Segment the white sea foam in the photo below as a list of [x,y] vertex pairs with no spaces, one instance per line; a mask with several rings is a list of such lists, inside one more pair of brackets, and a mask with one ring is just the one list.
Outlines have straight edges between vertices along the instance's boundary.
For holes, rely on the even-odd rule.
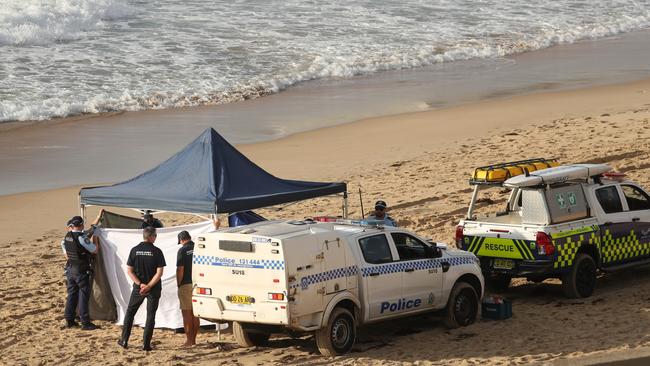
[[0,10],[0,45],[45,45],[55,42],[74,41],[89,32],[101,29],[105,21],[109,21],[123,18],[129,15],[131,10],[125,1],[115,0],[58,0],[54,1],[42,0],[3,0]]
[[344,2],[325,0],[314,3],[292,0],[272,4],[264,0],[241,2],[207,2],[200,0],[170,0],[130,2],[117,0],[4,0],[0,12],[0,121],[45,119],[78,114],[125,110],[153,109],[223,103],[268,95],[305,80],[334,77],[343,78],[386,70],[408,68],[467,59],[500,57],[586,39],[597,39],[650,26],[650,1],[594,0],[588,3],[578,0],[555,1],[499,0],[472,2],[445,1],[430,4],[415,0],[401,0]]

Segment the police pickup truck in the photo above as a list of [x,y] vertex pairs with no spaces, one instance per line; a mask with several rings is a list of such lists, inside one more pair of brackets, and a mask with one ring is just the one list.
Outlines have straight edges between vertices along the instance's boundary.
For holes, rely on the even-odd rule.
[[[577,164],[560,166],[553,160],[534,159],[477,168],[469,183],[475,186],[467,216],[457,225],[455,238],[458,247],[473,252],[479,257],[487,285],[497,290],[505,290],[513,277],[524,277],[536,282],[549,278],[561,278],[564,294],[570,298],[589,297],[595,289],[597,271],[607,272],[645,263],[650,260],[650,196],[637,184],[628,180],[605,164]],[[495,187],[510,194],[502,210],[495,214],[478,217],[474,213],[477,206],[491,200],[477,197],[480,189]]]
[[445,308],[445,323],[451,327],[466,326],[475,321],[483,290],[483,279],[477,258],[473,254],[428,242],[401,228],[363,225],[353,221],[327,222],[301,221],[267,221],[206,234],[197,238],[193,259],[193,310],[198,317],[215,321],[232,321],[234,336],[239,345],[249,347],[264,344],[272,333],[287,331],[291,333],[314,332],[318,348],[323,355],[335,355],[347,353],[354,344],[359,325]]

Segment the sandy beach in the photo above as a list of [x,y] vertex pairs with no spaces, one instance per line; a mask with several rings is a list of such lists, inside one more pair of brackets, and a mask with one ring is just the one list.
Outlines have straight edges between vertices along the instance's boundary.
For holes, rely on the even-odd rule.
[[[564,298],[556,280],[537,285],[520,280],[504,295],[513,301],[513,318],[505,321],[483,320],[469,327],[449,331],[433,316],[417,317],[364,328],[353,353],[331,359],[319,356],[311,336],[294,339],[279,334],[267,347],[255,349],[238,348],[228,333],[220,343],[214,331],[199,333],[199,346],[184,351],[179,348],[185,337],[166,330],[157,330],[154,335],[155,351],[147,355],[138,349],[121,350],[115,344],[121,328],[108,322],[97,322],[101,329],[90,333],[62,329],[65,289],[62,273],[63,259],[58,245],[67,219],[78,212],[77,187],[0,196],[0,272],[4,280],[0,287],[1,364],[188,364],[344,364],[493,365],[547,363],[577,364],[647,354],[650,347],[650,268],[644,267],[600,277],[594,297],[573,302]],[[351,193],[362,189],[365,203],[385,198],[399,224],[425,236],[451,243],[454,227],[467,208],[470,190],[467,180],[474,166],[533,157],[554,157],[565,163],[606,162],[646,187],[650,187],[650,79],[626,84],[507,98],[430,111],[380,117],[293,135],[279,140],[239,146],[246,155],[268,171],[283,178],[346,181]],[[338,202],[330,198],[300,202],[281,211],[261,210],[264,216],[289,218],[338,213]],[[360,216],[358,197],[351,195],[351,217]],[[169,224],[192,220],[176,215],[161,216]],[[138,328],[131,337],[139,340],[142,331]],[[488,197],[498,202],[502,198],[496,195]],[[32,133],[22,128],[25,137]]]

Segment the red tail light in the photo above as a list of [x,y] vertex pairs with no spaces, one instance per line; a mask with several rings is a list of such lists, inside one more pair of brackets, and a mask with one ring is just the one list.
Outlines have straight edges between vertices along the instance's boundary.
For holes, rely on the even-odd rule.
[[541,255],[552,256],[555,252],[555,248],[553,244],[549,235],[544,232],[537,232],[536,237],[536,243],[538,254]]
[[458,225],[456,228],[455,234],[455,238],[456,244],[458,248],[462,248],[463,241],[464,237],[464,232],[463,234],[464,228],[462,225]]
[[268,299],[271,300],[284,300],[284,294],[282,293],[268,293]]
[[211,295],[211,289],[209,288],[205,288],[197,287],[196,292],[197,294],[204,295]]

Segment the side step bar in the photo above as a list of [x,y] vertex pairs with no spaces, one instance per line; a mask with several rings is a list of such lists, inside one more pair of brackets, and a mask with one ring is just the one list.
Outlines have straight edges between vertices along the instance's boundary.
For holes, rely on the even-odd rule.
[[633,267],[639,266],[646,265],[650,264],[650,258],[646,258],[646,259],[639,261],[632,262],[615,266],[603,268],[600,269],[604,272],[613,272]]

